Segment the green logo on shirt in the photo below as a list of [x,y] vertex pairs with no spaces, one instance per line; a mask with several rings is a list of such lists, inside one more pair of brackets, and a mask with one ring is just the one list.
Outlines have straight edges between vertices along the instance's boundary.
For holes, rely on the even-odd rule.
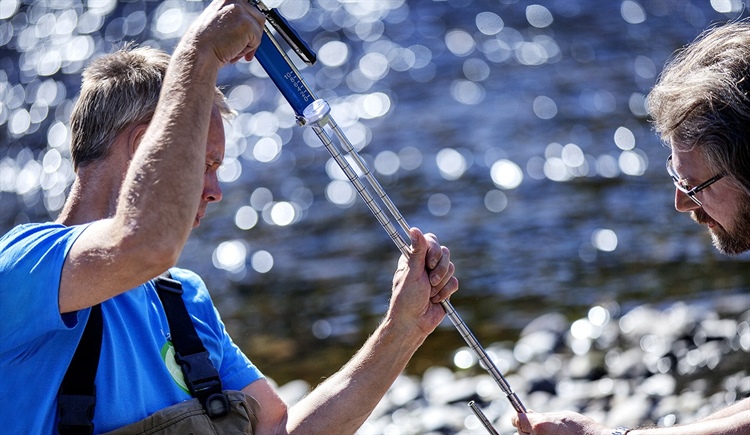
[[167,341],[162,348],[160,352],[166,367],[175,383],[183,390],[187,393],[190,394],[185,381],[181,368],[177,363],[175,359],[175,351],[171,341]]

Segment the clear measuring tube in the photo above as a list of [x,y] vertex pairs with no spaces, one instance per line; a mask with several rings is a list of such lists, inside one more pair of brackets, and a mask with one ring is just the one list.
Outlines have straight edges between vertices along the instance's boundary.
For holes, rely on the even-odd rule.
[[[329,104],[324,100],[317,98],[287,55],[274,34],[279,34],[306,63],[311,64],[315,61],[315,54],[275,10],[268,8],[257,0],[251,0],[268,18],[261,44],[254,55],[295,112],[297,124],[311,127],[324,146],[355,188],[360,196],[399,250],[407,256],[410,252],[410,243],[407,243],[409,226],[406,221],[347,137],[331,116]],[[474,353],[482,366],[490,375],[500,388],[517,412],[526,412],[526,409],[510,385],[449,301],[445,300],[441,303],[448,317],[468,346]],[[472,408],[476,414],[478,410],[475,404]]]

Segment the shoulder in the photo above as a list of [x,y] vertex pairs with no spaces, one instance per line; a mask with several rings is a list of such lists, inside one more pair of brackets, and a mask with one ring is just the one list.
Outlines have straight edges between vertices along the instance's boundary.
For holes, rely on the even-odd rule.
[[68,227],[60,224],[50,223],[36,223],[17,226],[0,238],[0,271],[14,268],[24,261],[30,261],[34,263],[43,259],[47,261],[55,258],[59,261],[64,258],[72,244],[88,225],[74,226]]
[[14,228],[0,239],[0,317],[4,320],[1,327],[3,339],[9,342],[24,343],[37,338],[53,330],[62,330],[75,327],[85,311],[79,311],[63,315],[59,311],[59,286],[64,262],[70,248],[86,226],[77,226],[69,227],[52,223],[26,224]]
[[182,297],[186,309],[191,316],[199,334],[215,336],[219,336],[223,334],[223,328],[221,324],[220,316],[212,300],[208,290],[203,280],[194,272],[186,269],[176,268],[169,268],[170,276],[181,283],[183,292]]
[[11,248],[18,246],[30,247],[30,243],[37,243],[43,241],[55,240],[80,234],[86,226],[72,226],[68,227],[60,224],[49,222],[47,223],[36,223],[24,224],[14,227],[0,238],[0,252],[4,252]]
[[207,291],[205,283],[198,274],[190,270],[176,267],[171,267],[168,271],[173,279],[179,281],[183,286],[183,291]]
[[200,276],[191,270],[174,267],[169,269],[172,279],[179,281],[182,285],[183,292],[183,298],[187,304],[208,304],[213,306],[210,295],[205,283]]

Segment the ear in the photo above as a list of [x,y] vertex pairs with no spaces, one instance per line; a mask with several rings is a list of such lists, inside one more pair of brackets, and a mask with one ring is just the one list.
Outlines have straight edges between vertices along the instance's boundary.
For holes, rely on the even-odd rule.
[[128,154],[129,159],[132,159],[148,126],[147,124],[139,124],[133,128],[132,128],[128,136]]

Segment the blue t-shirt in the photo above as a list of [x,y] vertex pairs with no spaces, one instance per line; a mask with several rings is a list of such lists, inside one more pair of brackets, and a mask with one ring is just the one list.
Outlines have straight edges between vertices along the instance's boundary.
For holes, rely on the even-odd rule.
[[[57,410],[57,392],[83,332],[90,309],[60,315],[58,305],[58,294],[63,264],[71,246],[87,226],[66,227],[58,224],[21,224],[0,239],[0,427],[3,433],[24,434],[56,434]],[[149,282],[102,303],[103,335],[100,360],[96,378],[97,400],[94,422],[96,433],[111,430],[142,419],[159,410],[191,398],[185,386],[180,369],[173,360],[174,351],[169,340],[169,326],[153,282]],[[263,376],[230,339],[202,281],[195,273],[173,267],[171,276],[183,284],[185,303],[196,330],[219,372],[225,389],[240,390]]]

